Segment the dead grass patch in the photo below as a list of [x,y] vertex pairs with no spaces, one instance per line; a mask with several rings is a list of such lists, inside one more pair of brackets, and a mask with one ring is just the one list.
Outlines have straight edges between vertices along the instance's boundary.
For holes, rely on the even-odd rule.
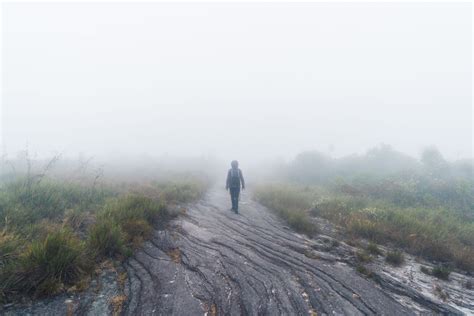
[[175,248],[167,252],[168,256],[170,257],[173,262],[177,263],[181,263],[182,258],[181,257],[181,252],[179,248]]
[[126,295],[118,295],[113,297],[112,297],[109,302],[112,308],[112,314],[113,316],[117,316],[121,314],[123,308],[123,304],[125,303],[128,298]]

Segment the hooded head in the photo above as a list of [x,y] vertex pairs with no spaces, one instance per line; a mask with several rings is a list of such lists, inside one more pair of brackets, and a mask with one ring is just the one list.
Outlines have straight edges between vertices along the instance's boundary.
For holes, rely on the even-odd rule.
[[233,169],[237,169],[238,167],[238,161],[234,160],[231,162],[231,166]]

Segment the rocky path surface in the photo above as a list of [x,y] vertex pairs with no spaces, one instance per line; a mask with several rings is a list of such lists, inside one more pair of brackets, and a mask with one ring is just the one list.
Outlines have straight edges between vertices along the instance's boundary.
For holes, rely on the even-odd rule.
[[190,208],[175,224],[175,229],[157,232],[154,237],[126,266],[129,278],[125,290],[128,300],[124,310],[124,314],[163,315],[369,315],[413,315],[415,310],[430,313],[456,314],[460,312],[448,306],[438,304],[396,281],[380,278],[376,281],[360,276],[350,264],[351,252],[342,245],[337,246],[328,237],[320,236],[310,240],[293,232],[265,208],[243,195],[240,214],[230,212],[227,192],[214,188],[203,201]]
[[[409,282],[398,279],[385,271],[368,278],[356,272],[354,248],[322,234],[310,239],[296,233],[287,227],[267,209],[250,199],[248,194],[243,194],[240,214],[235,214],[229,210],[229,197],[224,189],[214,188],[200,203],[194,204],[167,229],[155,231],[153,238],[144,244],[143,248],[123,264],[122,271],[104,272],[94,289],[73,297],[62,296],[27,308],[14,308],[7,310],[5,314],[58,315],[70,314],[87,315],[121,314],[127,315],[362,315],[462,314],[470,312],[474,300],[473,293],[462,299],[466,305],[463,311],[425,295],[415,289]],[[126,276],[125,280],[119,280],[121,276]]]

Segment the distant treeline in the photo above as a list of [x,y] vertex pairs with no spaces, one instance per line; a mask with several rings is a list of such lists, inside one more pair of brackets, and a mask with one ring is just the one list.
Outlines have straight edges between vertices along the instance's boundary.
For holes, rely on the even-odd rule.
[[369,175],[374,177],[381,176],[396,175],[409,177],[416,175],[418,176],[425,175],[438,178],[453,178],[471,180],[474,178],[474,159],[468,159],[451,162],[446,160],[437,148],[433,147],[426,148],[422,153],[420,159],[417,159],[395,150],[390,145],[381,145],[367,151],[364,155],[352,155],[339,158],[333,158],[320,152],[314,151],[300,153],[293,161],[283,167],[281,175],[288,179],[303,183],[315,184],[316,183],[323,183],[340,177],[345,179],[357,177],[363,175]]

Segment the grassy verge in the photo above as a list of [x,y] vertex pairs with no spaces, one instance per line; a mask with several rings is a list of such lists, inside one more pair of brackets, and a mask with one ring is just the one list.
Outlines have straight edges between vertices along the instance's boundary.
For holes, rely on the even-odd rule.
[[429,259],[451,264],[464,270],[474,271],[474,223],[471,212],[464,210],[457,212],[444,205],[434,206],[431,201],[429,207],[419,203],[415,205],[398,203],[380,198],[374,198],[369,195],[353,195],[334,190],[328,190],[324,191],[319,188],[311,188],[300,186],[277,185],[261,186],[255,194],[256,199],[261,203],[274,210],[286,219],[291,218],[292,214],[304,214],[305,229],[312,230],[309,223],[308,214],[325,218],[343,227],[350,235],[362,237],[377,243],[391,243],[403,248],[412,253]]
[[133,249],[139,247],[152,233],[154,226],[166,223],[173,215],[168,206],[172,204],[192,201],[200,197],[205,190],[207,184],[196,179],[192,179],[135,185],[108,186],[84,185],[57,180],[45,179],[39,183],[26,178],[1,184],[0,189],[0,302],[11,301],[23,296],[39,297],[58,293],[74,286],[80,288],[85,286],[83,280],[88,278],[101,261],[107,259],[122,260],[133,253]]
[[316,232],[316,227],[311,222],[308,210],[311,206],[311,202],[314,197],[314,192],[308,190],[300,189],[296,187],[288,185],[274,185],[265,187],[263,186],[257,187],[253,194],[257,201],[258,201],[272,210],[289,224],[289,226],[299,232],[304,233],[310,236]]

